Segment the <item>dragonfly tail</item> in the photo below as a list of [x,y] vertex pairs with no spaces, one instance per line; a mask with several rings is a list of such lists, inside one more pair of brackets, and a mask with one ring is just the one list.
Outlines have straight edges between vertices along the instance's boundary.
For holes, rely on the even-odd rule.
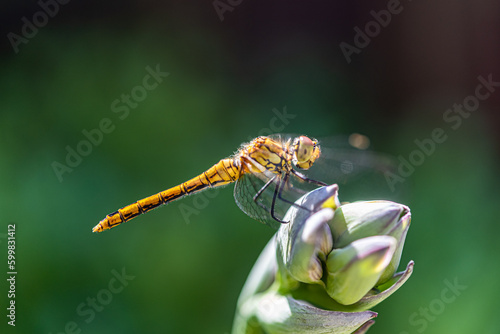
[[128,221],[155,208],[191,194],[196,193],[207,188],[219,187],[234,182],[239,178],[241,165],[237,159],[229,158],[220,161],[206,171],[196,177],[181,184],[138,201],[122,208],[108,215],[93,228],[92,232],[101,232]]

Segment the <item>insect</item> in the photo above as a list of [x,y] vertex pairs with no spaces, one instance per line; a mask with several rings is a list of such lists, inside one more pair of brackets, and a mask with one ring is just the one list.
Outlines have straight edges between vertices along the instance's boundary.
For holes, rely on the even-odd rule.
[[[240,209],[252,218],[276,228],[282,223],[286,223],[283,219],[286,210],[292,206],[301,207],[294,201],[310,190],[328,184],[305,175],[300,171],[306,171],[319,161],[323,161],[323,165],[327,165],[328,170],[319,175],[335,174],[335,182],[340,183],[343,175],[352,173],[354,168],[373,163],[371,158],[365,163],[366,155],[359,155],[355,160],[342,158],[342,150],[332,154],[342,159],[336,174],[333,165],[328,162],[328,158],[324,158],[318,141],[303,135],[293,137],[286,135],[274,135],[257,137],[249,143],[243,144],[233,156],[221,160],[213,166],[197,176],[181,184],[140,200],[124,207],[108,215],[93,228],[93,232],[101,232],[126,222],[157,207],[206,189],[224,186],[235,182],[234,194],[235,200]],[[351,153],[345,157],[353,157]]]

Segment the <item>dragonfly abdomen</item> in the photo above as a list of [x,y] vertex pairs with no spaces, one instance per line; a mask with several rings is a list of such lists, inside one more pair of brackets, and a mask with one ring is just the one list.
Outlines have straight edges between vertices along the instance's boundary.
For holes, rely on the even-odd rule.
[[230,158],[223,159],[206,171],[196,177],[181,184],[156,194],[140,200],[134,203],[124,207],[108,215],[93,228],[93,232],[100,232],[104,230],[109,229],[134,218],[139,215],[147,212],[161,205],[166,204],[190,194],[196,193],[207,188],[223,186],[236,181],[240,175],[241,165],[237,159]]

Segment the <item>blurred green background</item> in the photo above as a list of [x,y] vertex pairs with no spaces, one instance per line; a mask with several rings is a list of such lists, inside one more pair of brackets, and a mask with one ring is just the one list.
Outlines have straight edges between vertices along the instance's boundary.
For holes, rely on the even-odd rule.
[[[231,8],[219,16],[212,1],[144,1],[70,2],[48,7],[34,1],[5,1],[0,4],[3,41],[0,51],[0,251],[3,273],[0,281],[1,333],[140,333],[230,333],[237,297],[252,265],[274,231],[248,218],[235,205],[231,186],[214,193],[205,193],[178,201],[105,233],[92,235],[91,228],[107,214],[134,201],[185,181],[235,151],[241,143],[272,128],[284,126],[282,132],[302,133],[314,136],[360,133],[370,136],[374,149],[407,159],[418,148],[414,141],[428,139],[435,128],[443,128],[448,139],[434,149],[404,182],[410,194],[399,200],[411,207],[413,216],[400,269],[413,258],[416,271],[402,289],[375,309],[380,314],[369,333],[500,333],[500,326],[495,319],[499,276],[498,172],[500,91],[493,92],[455,130],[442,118],[446,111],[475,93],[479,75],[499,82],[499,4],[494,1],[402,1],[388,23],[346,60],[340,43],[355,45],[356,26],[363,30],[376,13],[395,5],[395,1],[322,2],[221,1]],[[66,165],[67,148],[76,149],[85,138],[82,131],[96,129],[103,119],[110,119],[112,130],[59,180],[53,168],[54,161]],[[17,224],[16,328],[7,325],[7,224]],[[157,66],[170,74],[152,90],[140,90],[145,76]],[[148,93],[127,111],[113,112],[113,101],[131,93]],[[451,281],[463,287],[451,301],[442,295]],[[36,33],[23,26],[35,19],[40,25]],[[277,122],[276,110],[282,113],[285,106],[290,118]],[[113,278],[124,271],[128,278],[124,286]],[[53,13],[44,23],[43,6]]]

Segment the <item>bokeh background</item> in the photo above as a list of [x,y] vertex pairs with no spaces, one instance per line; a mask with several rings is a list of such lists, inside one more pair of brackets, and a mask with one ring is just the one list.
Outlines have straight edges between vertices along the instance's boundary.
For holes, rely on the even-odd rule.
[[[380,314],[369,333],[500,333],[496,315],[500,253],[498,212],[499,120],[500,86],[458,125],[442,119],[446,111],[475,93],[479,76],[500,82],[500,4],[496,1],[360,1],[219,1],[229,7],[220,16],[212,1],[69,1],[52,8],[53,15],[45,22],[38,2],[4,0],[1,6],[2,42],[0,52],[0,256],[2,272],[0,283],[1,333],[230,333],[237,297],[251,267],[273,231],[244,215],[233,202],[232,186],[215,193],[190,197],[96,236],[90,230],[105,214],[192,177],[237,149],[240,143],[272,129],[315,136],[362,133],[370,137],[374,149],[407,159],[418,148],[414,141],[430,138],[434,128],[442,128],[447,136],[401,184],[411,190],[400,200],[412,208],[413,217],[400,269],[412,258],[416,263],[414,274],[401,290],[374,310]],[[16,328],[7,327],[6,240],[7,224],[17,225]],[[60,179],[54,171],[54,162],[65,164],[68,147],[74,150],[85,137],[82,131],[99,128],[102,119],[109,119],[113,129]],[[371,11],[387,10],[388,6],[400,10],[360,49],[346,58],[340,43],[355,45],[356,26],[362,30],[375,18]],[[139,93],[148,68],[157,67],[170,74],[128,111],[115,112],[111,104],[123,94]],[[35,33],[24,28],[28,38],[12,43],[12,33],[23,38],[23,25],[35,18],[40,26]],[[114,271],[130,276],[122,290],[110,294],[110,281],[117,290]],[[454,281],[464,288],[456,293],[442,292]],[[285,109],[290,116],[281,122],[275,118]]]

